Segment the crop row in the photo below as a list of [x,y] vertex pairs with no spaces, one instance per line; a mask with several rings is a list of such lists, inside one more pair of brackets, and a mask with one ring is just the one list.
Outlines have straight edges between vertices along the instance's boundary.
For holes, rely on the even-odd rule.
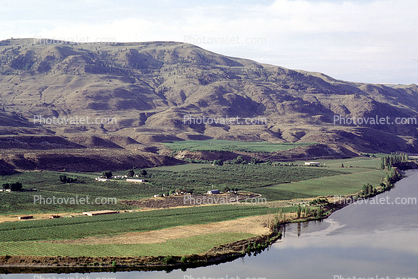
[[[113,215],[88,217],[80,217],[46,220],[4,223],[0,224],[0,241],[23,241],[40,240],[71,239],[80,238],[88,236],[101,235],[116,234],[135,231],[145,231],[161,229],[175,226],[207,223],[235,219],[241,217],[258,215],[272,213],[277,213],[280,209],[257,206],[222,205],[220,206],[211,206],[161,210]],[[295,208],[289,206],[286,211],[295,211]]]

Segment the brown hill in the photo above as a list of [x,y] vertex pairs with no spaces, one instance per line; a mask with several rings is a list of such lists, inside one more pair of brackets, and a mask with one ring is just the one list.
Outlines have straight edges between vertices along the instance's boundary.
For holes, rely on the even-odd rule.
[[[292,70],[243,59],[223,56],[189,44],[174,42],[125,43],[109,44],[45,43],[50,41],[31,39],[14,39],[0,42],[0,135],[6,139],[0,139],[0,148],[21,148],[50,149],[56,144],[56,148],[102,148],[156,151],[159,142],[180,139],[205,139],[209,138],[279,142],[316,142],[326,145],[333,145],[350,152],[368,152],[417,151],[417,123],[405,125],[392,124],[396,117],[416,119],[418,112],[418,85],[392,85],[353,83],[337,80],[323,74]],[[345,118],[390,119],[389,123],[378,124],[368,122],[356,125],[333,121],[340,116]],[[28,134],[48,136],[42,144],[23,140]],[[18,136],[19,144],[7,144],[12,135]],[[242,124],[222,122],[226,118],[238,119]],[[203,118],[211,118],[211,122],[201,123]],[[50,137],[61,137],[60,141]]]
[[2,175],[11,173],[22,170],[46,170],[61,171],[63,170],[72,172],[77,171],[93,171],[100,172],[104,170],[125,170],[135,168],[152,167],[162,165],[173,165],[182,163],[182,161],[165,156],[146,152],[122,150],[115,151],[111,149],[66,150],[61,149],[59,150],[49,150],[26,152],[15,150],[0,154],[0,174]]

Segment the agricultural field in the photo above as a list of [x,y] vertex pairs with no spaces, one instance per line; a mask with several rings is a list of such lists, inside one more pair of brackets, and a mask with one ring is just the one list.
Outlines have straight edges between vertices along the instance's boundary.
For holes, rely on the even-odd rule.
[[[38,191],[29,191],[5,193],[0,193],[1,200],[0,207],[0,214],[16,214],[39,213],[74,212],[81,211],[110,209],[117,210],[132,209],[128,206],[123,204],[92,204],[88,205],[66,204],[38,204],[34,204],[35,196],[41,196],[44,198],[53,197],[53,196],[65,199],[72,198],[81,198],[89,196],[91,202],[97,198],[116,197],[117,199],[138,198],[149,197],[152,193],[147,184],[137,184],[122,182],[98,182],[93,179],[100,174],[75,174],[67,173],[42,171],[44,172],[25,172],[17,174],[4,176],[0,177],[0,186],[6,183],[10,183],[19,182],[23,184],[23,189],[35,189]],[[63,183],[59,181],[59,176],[64,174],[77,180],[77,183]]]
[[346,195],[355,193],[360,191],[363,185],[368,183],[376,187],[380,184],[381,179],[385,176],[386,171],[382,170],[369,170],[367,171],[350,173],[329,177],[325,177],[317,178],[305,181],[300,181],[292,183],[281,184],[263,188],[252,189],[253,191],[267,196],[272,196],[278,193],[290,193],[294,196],[291,198],[299,198],[300,195],[321,196]]
[[[353,158],[342,160],[320,160],[322,167],[303,166],[302,162],[296,162],[300,166],[289,166],[269,164],[244,165],[240,164],[217,166],[205,164],[195,164],[147,169],[146,178],[148,182],[141,184],[133,184],[115,181],[103,183],[94,181],[99,173],[65,173],[81,183],[59,183],[58,177],[62,172],[33,172],[1,177],[1,183],[19,181],[27,188],[37,188],[37,192],[0,193],[2,201],[1,208],[3,214],[14,212],[18,209],[25,212],[84,211],[88,209],[80,206],[53,208],[34,206],[30,195],[37,194],[74,195],[113,196],[119,199],[140,199],[161,191],[160,186],[170,190],[177,187],[193,189],[197,192],[203,192],[211,188],[212,184],[218,188],[226,186],[230,188],[238,188],[242,191],[262,194],[268,201],[283,200],[294,200],[324,196],[352,194],[358,192],[366,182],[376,186],[385,174],[385,170],[379,170],[380,158]],[[103,237],[116,236],[128,233],[155,231],[180,226],[206,224],[252,216],[296,212],[297,206],[276,207],[269,203],[257,205],[241,204],[183,207],[159,210],[151,210],[89,217],[79,216],[68,218],[33,220],[0,223],[0,255],[86,256],[138,256],[181,255],[205,252],[214,246],[251,237],[253,234],[244,232],[210,233],[169,240],[159,243],[115,244],[111,243],[76,244],[60,242],[91,237]],[[132,208],[126,205],[119,204],[112,207],[102,207],[99,209]]]
[[292,149],[299,146],[315,145],[315,143],[279,143],[257,142],[244,142],[225,140],[221,140],[212,139],[208,140],[192,140],[176,141],[163,143],[167,148],[176,151],[188,150],[191,151],[228,151],[257,152],[264,152],[266,153],[279,151]]
[[[284,183],[268,187],[253,189],[253,191],[267,196],[273,196],[277,193],[291,193],[297,197],[299,195],[324,196],[343,195],[353,194],[361,190],[362,186],[368,183],[374,186],[378,186],[385,175],[386,171],[380,169],[381,159],[372,157],[355,157],[357,158],[328,160],[314,160],[321,163],[321,168],[340,172],[340,175],[316,178],[308,180],[289,183]],[[303,164],[305,161],[297,161],[296,164]],[[307,167],[310,168],[318,168],[316,167]]]
[[187,164],[180,165],[166,166],[156,167],[147,169],[147,171],[151,170],[164,171],[171,171],[175,172],[184,171],[189,171],[196,170],[204,168],[212,167],[212,164],[206,163],[189,163]]
[[[356,171],[351,169],[350,170],[350,166],[356,168],[362,168],[379,169],[381,165],[381,160],[380,158],[372,157],[353,157],[355,158],[343,159],[319,159],[314,161],[318,162],[322,163],[320,164],[328,168],[332,168],[334,169],[336,168],[342,171]],[[305,161],[296,161],[295,164],[303,165]],[[345,168],[340,168],[343,164]]]
[[326,176],[332,176],[342,174],[342,172],[325,168],[313,168],[297,166],[278,166],[267,164],[258,164],[254,165],[248,164],[227,164],[220,166],[212,166],[186,171],[161,171],[157,169],[149,170],[150,177],[148,181],[158,188],[171,189],[181,188],[194,189],[194,193],[201,194],[213,188],[222,190],[225,187],[248,191],[252,191],[252,189],[262,187],[278,184],[311,179]]
[[160,243],[128,244],[101,244],[92,245],[86,244],[82,245],[78,244],[72,244],[50,243],[32,241],[12,242],[1,243],[2,247],[0,255],[20,255],[43,256],[64,256],[79,257],[87,255],[94,257],[126,257],[157,256],[166,255],[177,256],[203,253],[216,246],[256,236],[249,233],[213,233],[183,238],[170,240]]
[[[359,157],[350,159],[332,160],[320,160],[322,167],[303,166],[304,162],[296,162],[297,166],[289,166],[269,164],[226,164],[222,166],[213,166],[209,164],[189,164],[147,169],[146,183],[137,184],[120,181],[98,182],[94,180],[100,173],[27,172],[0,177],[0,185],[5,183],[22,182],[24,189],[36,189],[36,191],[1,193],[0,214],[25,214],[71,212],[77,212],[108,209],[113,210],[125,210],[136,209],[136,207],[124,204],[120,200],[136,200],[180,189],[191,191],[195,194],[202,194],[213,188],[222,190],[226,188],[261,194],[269,201],[316,197],[321,195],[348,194],[359,191],[365,183],[369,183],[376,186],[380,183],[380,178],[385,175],[384,171],[379,171],[380,159],[374,158]],[[96,198],[113,198],[117,200],[116,204],[44,204],[34,203],[35,196],[69,198],[78,198],[89,197],[91,202]],[[76,179],[78,183],[61,183],[58,177],[63,174]],[[121,176],[127,172],[115,172]]]
[[237,233],[215,234],[208,234],[190,237],[190,242],[185,239],[175,239],[163,243],[122,245],[110,244],[90,244],[86,245],[57,243],[61,240],[78,239],[91,236],[110,236],[130,232],[140,232],[157,230],[177,226],[204,224],[236,219],[242,217],[272,214],[295,212],[297,207],[271,208],[261,206],[231,205],[220,205],[218,206],[208,206],[159,210],[111,215],[88,217],[83,216],[71,218],[18,222],[0,223],[0,255],[32,255],[65,256],[133,256],[174,254],[185,254],[185,250],[191,253],[203,252],[217,245],[251,237],[255,235],[248,233]]
[[[0,214],[56,213],[61,212],[74,212],[109,209],[114,210],[126,210],[135,208],[119,202],[115,204],[44,204],[34,203],[35,196],[68,198],[78,198],[89,197],[90,201],[100,198],[114,198],[118,200],[135,200],[143,198],[149,198],[157,194],[165,193],[179,189],[193,190],[195,194],[201,194],[213,188],[222,189],[226,187],[248,191],[253,191],[252,189],[272,185],[341,174],[338,170],[332,170],[324,168],[315,168],[280,166],[275,166],[267,164],[247,165],[234,165],[214,166],[206,164],[193,164],[188,169],[186,165],[148,169],[145,178],[148,182],[139,184],[120,181],[98,182],[93,179],[101,174],[70,173],[54,172],[28,172],[0,177],[0,184],[18,182],[23,184],[24,189],[34,189],[38,191],[0,193],[2,201],[0,205]],[[312,195],[286,193],[275,192],[274,199],[289,199],[289,197],[307,197]],[[76,179],[78,183],[61,183],[58,177],[63,174]],[[270,201],[274,196],[265,196]],[[124,174],[124,172],[115,172],[115,174]]]

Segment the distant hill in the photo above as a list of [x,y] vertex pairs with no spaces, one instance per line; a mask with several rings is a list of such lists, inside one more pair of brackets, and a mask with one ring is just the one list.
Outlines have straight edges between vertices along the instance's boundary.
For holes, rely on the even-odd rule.
[[[249,60],[220,55],[190,44],[175,42],[159,42],[100,44],[85,44],[34,39],[11,39],[0,41],[0,135],[4,138],[14,136],[25,137],[29,135],[48,136],[43,143],[51,142],[62,148],[100,148],[153,150],[148,148],[164,141],[180,139],[222,139],[248,141],[291,142],[315,142],[320,143],[337,152],[349,154],[361,152],[387,152],[400,151],[417,152],[417,123],[405,125],[374,124],[350,125],[334,125],[335,117],[354,118],[377,118],[384,117],[394,121],[396,117],[415,118],[418,113],[418,85],[391,85],[354,83],[337,80],[323,74],[292,70],[277,66],[262,64]],[[40,115],[45,119],[59,118],[63,121],[76,118],[101,119],[98,123],[57,124],[38,121]],[[234,118],[245,123],[245,119],[255,125],[239,125],[221,122],[225,118]],[[0,141],[0,148],[12,148],[7,146],[4,139]],[[214,118],[205,124],[198,122],[204,118]],[[45,149],[35,143],[28,148]],[[194,123],[184,119],[201,119]],[[63,141],[58,141],[52,137],[61,137]]]

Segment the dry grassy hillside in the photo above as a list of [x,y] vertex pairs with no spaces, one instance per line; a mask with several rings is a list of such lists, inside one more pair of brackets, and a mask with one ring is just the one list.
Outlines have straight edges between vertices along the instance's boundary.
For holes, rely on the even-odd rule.
[[[418,87],[414,85],[388,85],[353,83],[337,80],[323,74],[292,70],[243,59],[223,56],[189,44],[173,42],[120,43],[116,44],[85,44],[54,42],[50,40],[26,39],[13,39],[0,42],[0,133],[1,137],[36,135],[49,136],[45,142],[73,148],[81,147],[143,150],[165,140],[211,138],[279,142],[314,142],[337,145],[342,150],[365,152],[416,151],[417,124],[401,125],[334,125],[334,114],[346,117],[388,117],[393,120],[397,117],[416,117],[418,112]],[[185,117],[209,117],[218,118],[233,117],[243,121],[247,118],[259,119],[258,125],[234,125],[229,123],[205,124],[184,123]],[[52,117],[64,119],[89,117],[90,123],[64,124],[48,123],[44,120]],[[0,148],[10,148],[5,139],[0,139]],[[28,148],[36,148],[37,142]],[[62,142],[52,137],[61,137]]]

